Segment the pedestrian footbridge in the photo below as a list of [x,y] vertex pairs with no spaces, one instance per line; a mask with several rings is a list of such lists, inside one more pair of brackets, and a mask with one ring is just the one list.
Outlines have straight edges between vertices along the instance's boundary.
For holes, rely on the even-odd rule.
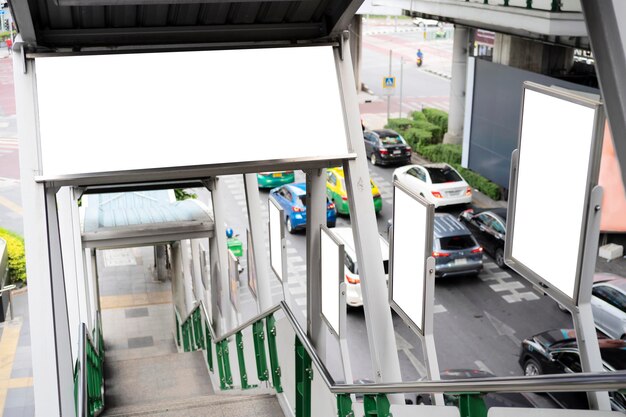
[[[425,416],[494,417],[524,414],[531,416],[613,416],[607,392],[626,388],[626,372],[603,372],[590,307],[592,274],[597,246],[602,190],[597,185],[597,157],[606,112],[613,132],[624,132],[624,45],[613,16],[591,13],[587,23],[592,44],[610,39],[614,47],[609,60],[602,45],[595,54],[603,88],[603,102],[542,86],[526,84],[519,150],[514,153],[506,262],[537,288],[572,311],[581,351],[583,373],[573,374],[440,381],[433,331],[434,259],[431,255],[434,207],[396,183],[389,282],[385,277],[379,240],[360,121],[350,47],[349,23],[361,0],[324,1],[104,0],[10,1],[19,32],[13,48],[27,260],[36,417],[151,416]],[[551,269],[528,221],[538,218],[528,192],[544,178],[535,178],[537,146],[560,146],[568,143],[568,152],[551,152],[551,157],[579,158],[578,168],[587,167],[571,190],[579,199],[553,221],[569,236],[566,257],[569,273],[564,278]],[[346,339],[344,246],[326,225],[326,168],[343,167],[360,280],[373,381],[353,381]],[[306,178],[306,308],[303,314],[290,297],[283,210],[271,201],[262,207],[255,173],[302,169]],[[226,174],[243,178],[247,227],[245,265],[253,308],[241,307],[238,259],[228,250],[225,202],[232,194],[224,182]],[[482,395],[495,392],[551,392],[570,391],[587,395],[592,410],[487,409]],[[421,338],[428,375],[420,381],[402,381],[391,309]],[[569,125],[575,113],[580,137],[526,134]],[[172,195],[177,189],[198,189],[199,199],[178,201]],[[405,395],[430,394],[433,405],[405,404]],[[624,167],[626,152],[622,136],[615,134],[617,151]],[[603,11],[623,10],[616,0],[603,0]],[[444,401],[444,392],[458,398],[454,404]]]

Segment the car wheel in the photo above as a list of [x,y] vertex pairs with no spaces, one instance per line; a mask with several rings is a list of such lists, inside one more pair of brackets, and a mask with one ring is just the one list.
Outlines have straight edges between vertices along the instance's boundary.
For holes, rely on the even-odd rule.
[[287,231],[291,234],[292,234],[296,231],[293,228],[292,223],[289,217],[287,217],[286,221],[286,225]]
[[542,374],[541,367],[537,361],[533,359],[529,359],[525,362],[524,367],[524,375],[527,376],[541,375]]
[[498,267],[502,268],[505,266],[504,255],[503,250],[498,248],[495,254],[495,263],[496,263]]
[[373,153],[370,156],[370,160],[373,166],[378,164],[377,158],[375,152],[371,152]]

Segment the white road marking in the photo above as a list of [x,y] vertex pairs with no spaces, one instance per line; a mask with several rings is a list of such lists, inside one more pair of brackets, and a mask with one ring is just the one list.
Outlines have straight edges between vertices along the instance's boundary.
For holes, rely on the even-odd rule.
[[474,362],[478,369],[493,374],[493,373],[482,361],[478,360],[474,361]]

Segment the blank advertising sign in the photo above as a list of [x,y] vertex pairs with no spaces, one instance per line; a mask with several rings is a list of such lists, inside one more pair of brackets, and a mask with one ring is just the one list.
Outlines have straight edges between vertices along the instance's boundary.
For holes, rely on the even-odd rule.
[[509,203],[506,261],[512,268],[531,281],[541,286],[549,294],[564,302],[576,300],[582,260],[589,200],[592,187],[597,183],[600,140],[596,140],[598,126],[602,126],[604,118],[598,102],[558,90],[526,82],[523,98],[522,120],[520,129],[518,167],[512,180],[511,199]]
[[270,257],[270,263],[273,270],[276,275],[281,282],[283,281],[283,257],[282,242],[284,238],[284,229],[282,219],[282,210],[271,198],[268,200],[269,220]]
[[[38,109],[43,177],[170,167],[182,167],[251,161],[317,158],[329,158],[348,153],[344,113],[332,46],[271,48],[43,57],[36,57]],[[321,136],[318,129],[306,129],[313,121],[325,129]]]
[[418,333],[423,334],[424,324],[424,317],[426,274],[426,261],[432,251],[433,222],[434,210],[433,206],[420,197],[413,194],[396,182],[394,186],[393,228],[391,236],[390,302],[392,307],[410,326],[415,327]]
[[322,225],[321,232],[321,285],[322,307],[322,315],[333,334],[340,336],[340,313],[342,306],[340,306],[340,285],[343,281],[344,263],[344,247],[335,237],[332,231]]
[[257,291],[257,276],[255,258],[254,248],[252,242],[252,237],[251,233],[248,229],[246,232],[247,236],[247,258],[248,280],[248,286],[254,298],[258,300]]
[[229,286],[229,290],[230,300],[235,310],[239,311],[239,281],[238,260],[231,250],[228,250],[229,259],[228,266]]

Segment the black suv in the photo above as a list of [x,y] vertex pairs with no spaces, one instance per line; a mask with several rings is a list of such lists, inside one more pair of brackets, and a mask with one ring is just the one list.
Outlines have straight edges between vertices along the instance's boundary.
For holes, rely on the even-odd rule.
[[[558,329],[544,332],[523,340],[520,354],[519,363],[523,370],[525,375],[554,374],[563,373],[581,372],[581,363],[576,338],[575,331],[571,329]],[[599,333],[598,338],[603,365],[606,371],[613,371],[626,370],[626,341],[610,339]],[[585,393],[554,392],[549,394],[561,407],[569,409],[586,409],[590,408]],[[626,396],[617,392],[610,392],[612,410],[626,412]]]

